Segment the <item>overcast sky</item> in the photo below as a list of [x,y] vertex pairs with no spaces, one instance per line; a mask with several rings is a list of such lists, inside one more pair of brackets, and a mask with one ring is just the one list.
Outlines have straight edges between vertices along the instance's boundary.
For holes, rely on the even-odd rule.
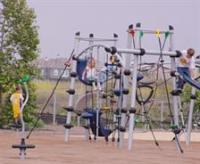
[[[194,47],[199,55],[200,51],[200,1],[196,0],[27,0],[30,7],[34,9],[37,16],[36,24],[39,26],[40,50],[41,57],[46,57],[50,58],[59,56],[66,57],[68,56],[73,48],[74,38],[75,32],[80,31],[82,36],[87,37],[91,32],[97,37],[105,37],[107,38],[112,37],[113,33],[117,33],[119,36],[119,40],[118,47],[122,48],[126,48],[126,30],[130,24],[135,24],[140,21],[145,29],[156,29],[167,30],[169,25],[173,25],[175,29],[174,42],[175,49],[186,49],[189,47]],[[144,45],[151,49],[159,49],[157,41],[153,35],[152,38],[148,36],[148,45]]]

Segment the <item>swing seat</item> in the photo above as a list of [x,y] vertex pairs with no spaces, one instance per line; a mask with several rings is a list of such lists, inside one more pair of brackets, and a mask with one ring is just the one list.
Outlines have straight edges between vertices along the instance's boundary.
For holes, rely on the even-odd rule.
[[[92,131],[93,134],[96,135],[97,135],[96,132],[96,117],[97,111],[93,109],[90,109],[86,112],[84,113],[86,113],[84,118],[89,119],[90,123],[90,127]],[[112,130],[106,127],[104,127],[102,122],[101,121],[101,114],[103,113],[99,112],[99,123],[98,136],[101,137],[105,137],[107,138],[112,132]]]
[[142,74],[138,73],[137,76],[137,81],[139,81],[143,79],[144,77]]
[[88,112],[83,112],[81,115],[81,117],[85,119],[89,119],[93,117],[93,114],[92,114]]
[[24,137],[23,139],[22,137],[21,142],[20,144],[16,144],[12,145],[12,148],[15,148],[16,150],[16,148],[20,150],[24,150],[25,151],[27,149],[31,149],[35,148],[35,145],[30,144],[26,144],[25,141]]
[[27,144],[15,144],[17,145],[12,145],[12,148],[17,148],[21,150],[31,149],[35,148],[35,145]]

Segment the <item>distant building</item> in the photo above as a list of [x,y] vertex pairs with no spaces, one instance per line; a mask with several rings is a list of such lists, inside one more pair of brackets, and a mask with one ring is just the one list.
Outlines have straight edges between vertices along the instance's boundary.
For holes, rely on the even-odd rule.
[[[54,80],[58,79],[63,71],[65,66],[64,64],[66,60],[66,58],[50,58],[52,59],[44,58],[39,58],[41,59],[37,59],[34,63],[34,65],[36,65],[41,71],[41,78],[50,80]],[[62,79],[67,79],[69,76],[69,71],[67,70],[65,70],[64,75],[63,73]]]

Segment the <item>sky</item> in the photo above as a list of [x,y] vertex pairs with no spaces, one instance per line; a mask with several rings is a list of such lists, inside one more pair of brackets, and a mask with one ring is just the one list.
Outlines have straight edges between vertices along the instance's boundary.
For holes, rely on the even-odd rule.
[[[174,26],[174,49],[180,50],[192,47],[196,50],[196,54],[200,54],[200,1],[196,0],[27,0],[29,7],[34,9],[37,17],[36,24],[39,28],[40,48],[40,57],[56,58],[57,57],[68,57],[74,47],[74,39],[75,33],[80,31],[82,37],[88,37],[90,33],[93,33],[95,37],[108,38],[112,38],[114,32],[119,35],[119,40],[117,46],[119,48],[126,48],[127,40],[127,29],[130,24],[136,25],[137,21],[141,23],[143,28],[153,30],[157,29],[164,30],[168,30],[168,26],[170,25]],[[148,49],[159,49],[158,43],[154,35],[145,37],[143,46]]]

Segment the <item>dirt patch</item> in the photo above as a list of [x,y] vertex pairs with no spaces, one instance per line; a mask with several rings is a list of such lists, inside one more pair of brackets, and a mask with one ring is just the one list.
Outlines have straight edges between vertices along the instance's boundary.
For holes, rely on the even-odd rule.
[[[70,138],[70,142],[64,144],[64,129],[60,127],[57,129],[56,127],[52,127],[51,131],[49,130],[42,131],[42,130],[34,132],[30,139],[26,141],[28,143],[36,145],[36,148],[32,150],[28,150],[27,153],[26,159],[23,161],[19,159],[19,151],[11,148],[12,144],[18,144],[20,139],[19,134],[13,131],[4,130],[0,130],[0,164],[19,164],[23,163],[30,164],[64,164],[68,163],[73,164],[112,164],[110,163],[119,164],[128,164],[132,163],[143,164],[167,164],[171,163],[182,164],[186,164],[190,163],[195,164],[199,164],[200,159],[199,154],[200,146],[200,142],[192,142],[192,145],[186,146],[184,142],[180,142],[184,150],[184,154],[178,153],[175,143],[167,139],[169,141],[159,141],[160,149],[156,146],[153,141],[139,140],[136,138],[142,135],[150,135],[149,133],[135,134],[136,140],[134,140],[133,149],[130,151],[127,150],[127,142],[125,142],[124,148],[118,148],[116,143],[109,142],[109,144],[105,143],[104,139],[99,139],[96,141],[85,141],[83,136],[80,134],[83,134],[83,130],[77,129],[71,132],[73,134]],[[162,132],[163,137],[165,133]]]

